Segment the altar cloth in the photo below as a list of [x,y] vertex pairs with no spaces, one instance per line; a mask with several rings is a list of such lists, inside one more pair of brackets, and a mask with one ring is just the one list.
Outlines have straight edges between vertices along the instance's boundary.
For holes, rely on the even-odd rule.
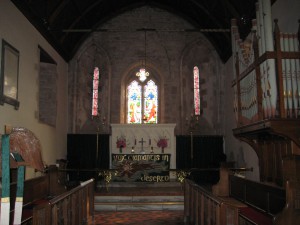
[[112,154],[112,169],[117,170],[117,175],[113,176],[112,181],[123,182],[170,182],[170,177],[169,172],[170,166],[171,154]]

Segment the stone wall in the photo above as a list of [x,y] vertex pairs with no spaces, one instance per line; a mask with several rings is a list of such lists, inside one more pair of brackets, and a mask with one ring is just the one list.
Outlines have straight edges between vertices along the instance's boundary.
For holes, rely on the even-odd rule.
[[[140,68],[145,52],[145,32],[138,29],[148,28],[146,45],[147,51],[147,69],[158,84],[160,101],[158,112],[159,123],[176,123],[175,134],[188,134],[188,124],[190,116],[193,111],[193,67],[198,66],[200,71],[203,114],[201,119],[203,120],[203,129],[201,134],[222,134],[224,127],[221,115],[224,109],[224,105],[222,100],[224,93],[224,82],[223,65],[215,50],[202,33],[198,32],[186,32],[187,29],[195,29],[192,25],[175,15],[157,8],[147,7],[141,7],[126,12],[106,22],[99,28],[108,30],[93,33],[81,47],[74,58],[70,63],[69,84],[69,133],[95,133],[98,127],[101,133],[110,133],[109,123],[125,123],[126,107],[125,103],[126,97],[126,86]],[[98,66],[100,70],[100,105],[101,119],[96,121],[91,118],[91,95],[92,73],[94,66]]]

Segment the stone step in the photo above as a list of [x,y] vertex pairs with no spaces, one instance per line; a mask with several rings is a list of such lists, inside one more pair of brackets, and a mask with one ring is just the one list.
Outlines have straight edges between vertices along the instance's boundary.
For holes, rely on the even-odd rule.
[[[168,182],[110,182],[107,186],[108,188],[113,187],[182,187],[182,185],[180,182],[176,181],[170,181]],[[98,186],[99,188],[104,187],[106,187],[106,184],[104,183],[100,183],[102,184],[98,184]]]
[[95,203],[99,203],[118,202],[165,202],[174,201],[183,202],[184,200],[184,196],[95,196]]
[[127,204],[123,203],[121,204],[99,204],[99,203],[94,206],[95,211],[150,211],[159,210],[157,211],[166,210],[170,210],[172,211],[179,210],[183,211],[184,207],[183,203],[179,202],[170,202],[166,203],[158,202],[157,203],[153,202],[151,203],[133,203]]
[[184,200],[183,191],[181,183],[174,181],[168,182],[112,182],[107,185],[109,186],[98,185],[97,190],[95,194],[95,211],[135,211],[158,210],[183,210],[184,206]]
[[184,206],[184,196],[95,196],[95,211],[135,211],[158,210],[183,210]]

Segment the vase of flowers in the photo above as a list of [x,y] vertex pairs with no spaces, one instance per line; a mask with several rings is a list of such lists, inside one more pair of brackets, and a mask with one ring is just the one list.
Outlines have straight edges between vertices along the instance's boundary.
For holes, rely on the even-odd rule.
[[165,138],[160,138],[157,143],[157,146],[161,148],[162,152],[163,154],[164,152],[164,147],[165,149],[168,145],[167,139]]
[[117,141],[116,144],[118,149],[119,147],[119,153],[121,154],[122,153],[122,149],[126,147],[126,140],[124,136],[121,136],[119,139],[117,136]]

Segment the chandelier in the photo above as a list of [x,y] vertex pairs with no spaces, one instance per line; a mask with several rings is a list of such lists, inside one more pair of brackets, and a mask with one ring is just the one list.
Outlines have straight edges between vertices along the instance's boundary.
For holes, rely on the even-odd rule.
[[146,29],[145,32],[145,40],[144,51],[145,55],[144,56],[144,64],[136,74],[137,77],[139,77],[139,80],[142,82],[144,82],[147,78],[149,76],[149,72],[147,71],[146,70],[146,39],[147,35],[146,34]]

